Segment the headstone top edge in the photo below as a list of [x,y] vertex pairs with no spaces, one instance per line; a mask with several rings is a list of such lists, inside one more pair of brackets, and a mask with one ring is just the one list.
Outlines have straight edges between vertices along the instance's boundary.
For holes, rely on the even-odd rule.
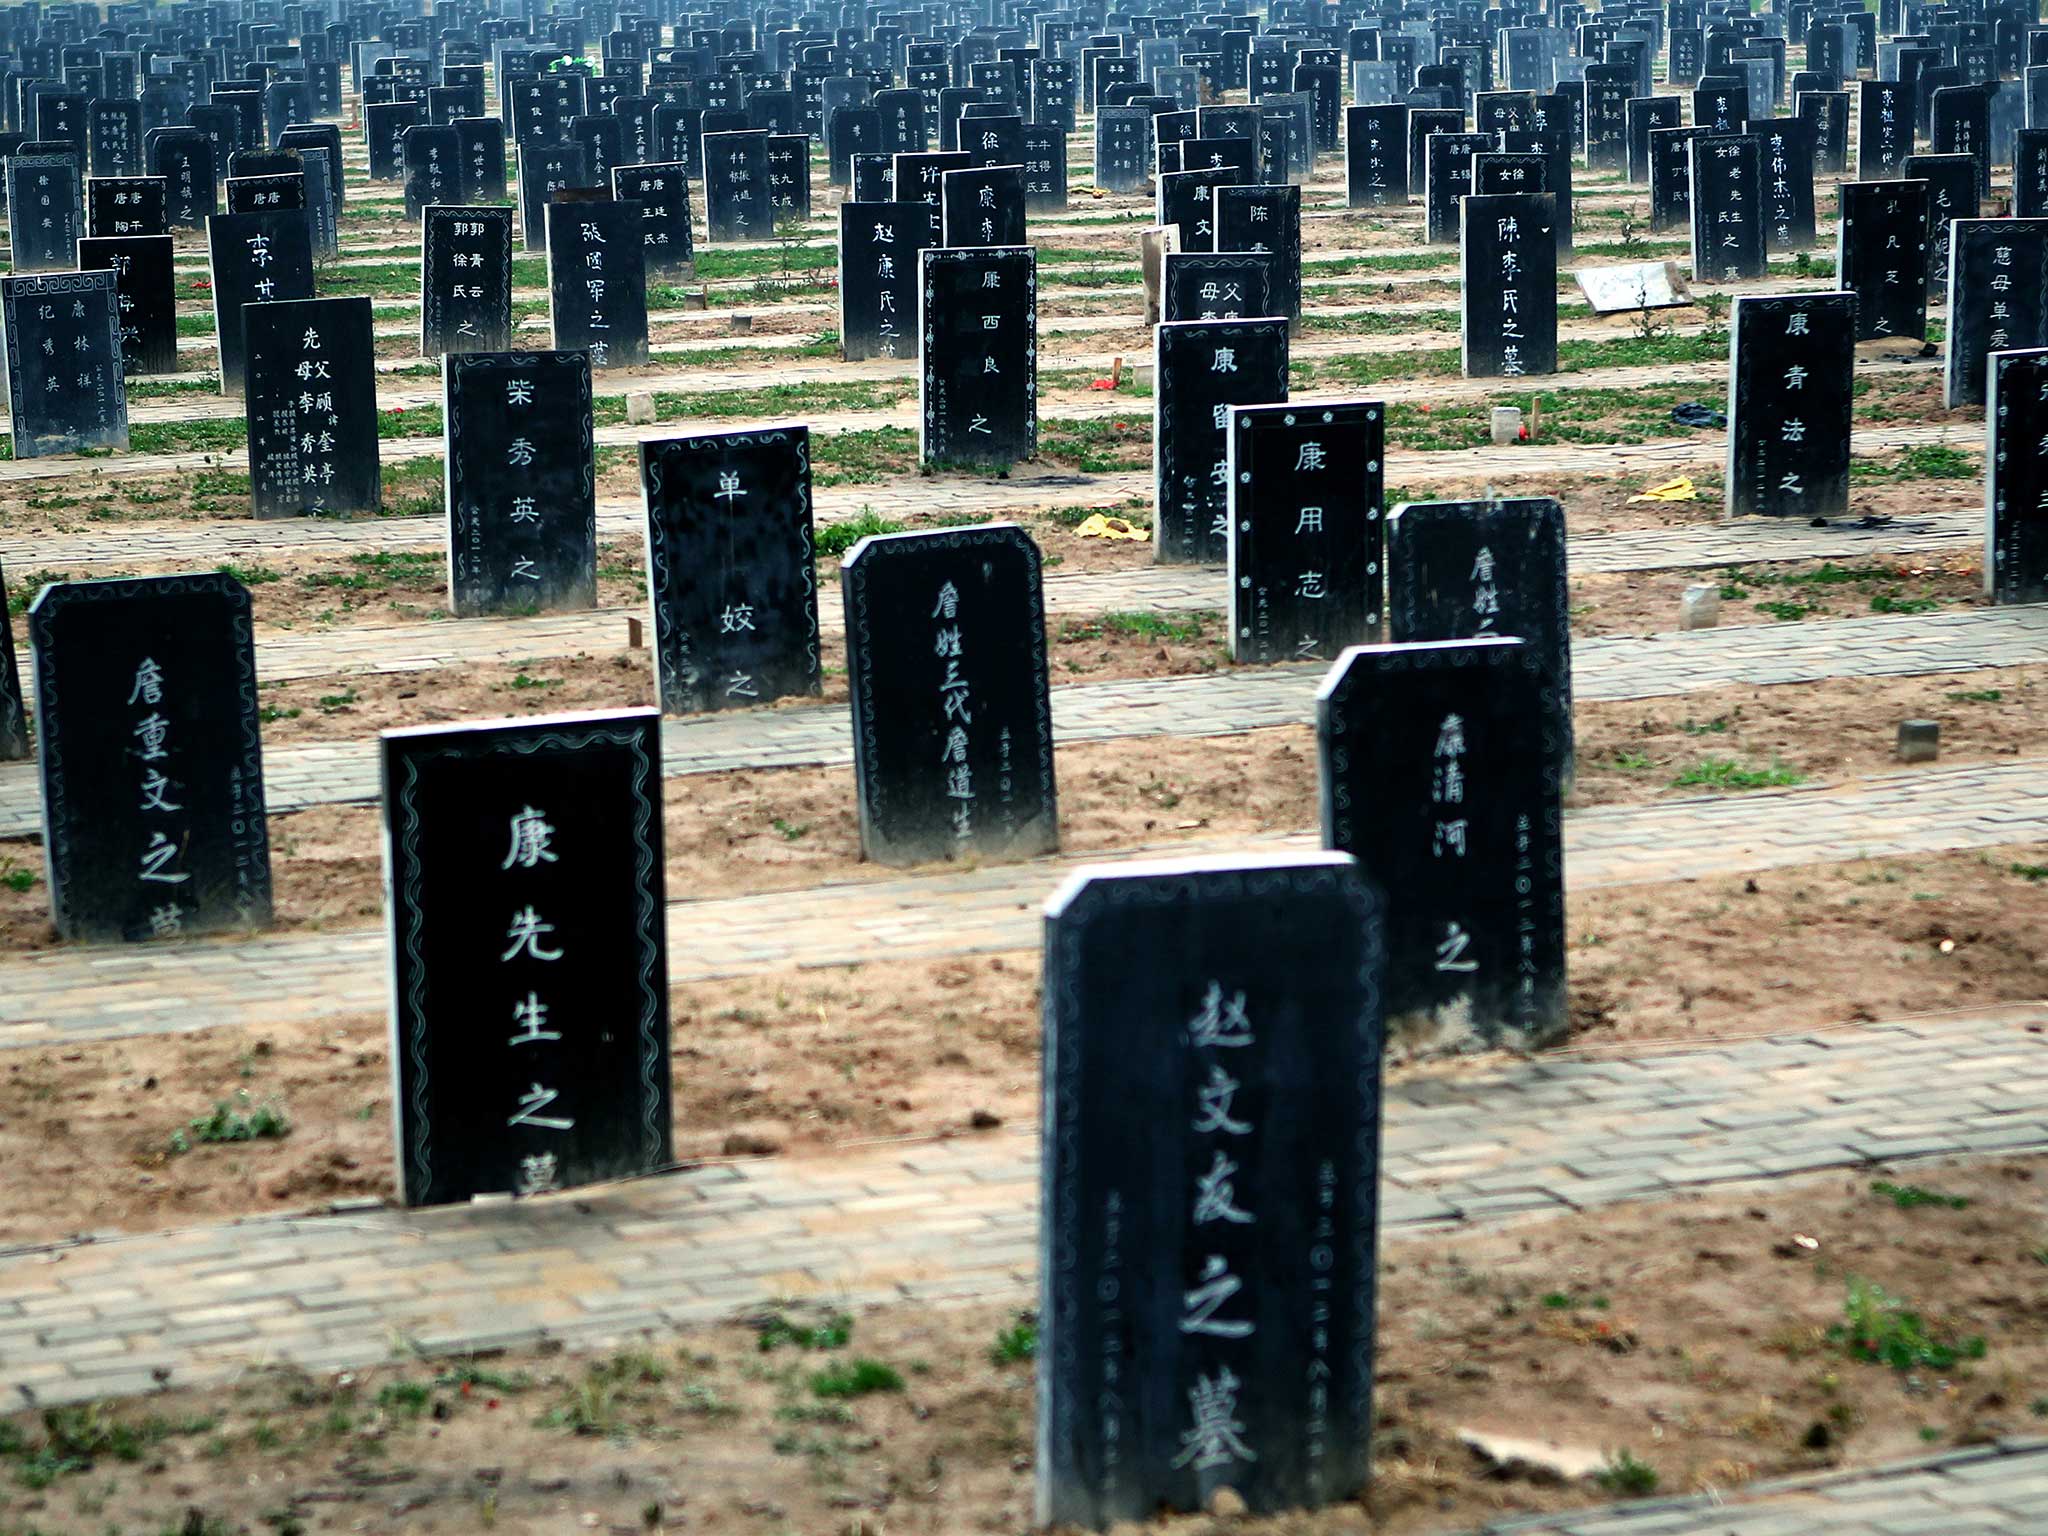
[[635,706],[615,710],[563,712],[541,715],[440,723],[387,729],[379,733],[380,750],[430,738],[481,738],[487,736],[623,725],[650,721],[660,723],[662,712],[654,706]]
[[1046,919],[1057,920],[1096,889],[1128,889],[1150,882],[1177,882],[1191,884],[1205,877],[1316,871],[1334,873],[1355,872],[1360,891],[1368,889],[1354,856],[1337,851],[1320,850],[1252,856],[1221,854],[1086,865],[1072,871],[1047,898],[1042,909]]

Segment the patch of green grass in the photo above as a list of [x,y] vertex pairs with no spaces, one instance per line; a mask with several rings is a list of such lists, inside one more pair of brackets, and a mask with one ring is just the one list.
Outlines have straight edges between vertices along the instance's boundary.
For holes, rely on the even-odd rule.
[[561,686],[564,680],[537,678],[522,671],[517,673],[508,686],[515,691],[542,690]]
[[425,1383],[409,1381],[395,1381],[382,1386],[375,1397],[376,1406],[396,1416],[411,1418],[417,1417],[426,1410],[431,1401],[432,1389]]
[[1627,772],[1642,772],[1650,770],[1653,766],[1652,760],[1642,753],[1626,751],[1618,751],[1613,754],[1611,761],[1615,767]]
[[1114,611],[1097,615],[1092,620],[1070,622],[1062,627],[1061,639],[1073,641],[1094,639],[1104,635],[1118,635],[1163,642],[1196,643],[1206,638],[1212,616],[1198,611],[1177,616],[1137,611]]
[[1769,768],[1751,768],[1732,759],[1707,757],[1686,768],[1672,781],[1673,787],[1696,787],[1731,790],[1747,790],[1792,787],[1804,782],[1805,775],[1775,759]]
[[329,713],[353,704],[359,701],[359,696],[355,689],[352,687],[340,694],[322,696],[316,701],[322,711]]
[[1029,1361],[1036,1357],[1038,1345],[1038,1330],[1035,1318],[1026,1315],[1009,1327],[999,1331],[990,1350],[990,1362],[998,1367]]
[[1872,595],[1870,602],[1871,611],[1878,613],[1903,614],[1915,614],[1938,610],[1942,605],[1939,599],[1928,597],[1902,597],[1889,592],[1880,592]]
[[1949,1195],[1920,1186],[1898,1184],[1884,1180],[1873,1181],[1871,1188],[1874,1194],[1889,1199],[1902,1211],[1929,1206],[1955,1210],[1966,1209],[1969,1203],[1968,1198]]
[[1554,1291],[1545,1294],[1540,1298],[1541,1306],[1551,1310],[1608,1310],[1610,1304],[1607,1297],[1600,1295],[1582,1296],[1571,1293]]
[[2004,696],[2002,690],[1994,688],[1990,689],[1948,693],[1947,698],[1950,703],[1994,703],[2002,701]]
[[472,1362],[465,1361],[446,1368],[436,1378],[434,1384],[437,1388],[464,1391],[480,1390],[505,1394],[515,1394],[529,1389],[533,1384],[532,1378],[521,1372],[505,1373],[486,1369]]
[[814,543],[819,558],[841,559],[864,537],[897,533],[905,530],[905,524],[881,517],[870,508],[864,507],[856,517],[840,522],[825,525],[817,530]]
[[1853,1358],[1903,1372],[1921,1368],[1945,1371],[1963,1361],[1982,1359],[1987,1351],[1982,1336],[1955,1336],[1937,1328],[1876,1285],[1852,1276],[1848,1281],[1844,1309],[1845,1322],[1830,1329],[1827,1340]]
[[64,573],[50,570],[37,570],[24,578],[17,577],[8,596],[8,609],[11,616],[23,615],[44,586],[62,583],[69,579]]
[[291,1132],[289,1122],[281,1107],[272,1102],[250,1107],[250,1096],[246,1090],[238,1090],[236,1102],[219,1101],[210,1113],[190,1120],[187,1129],[173,1133],[170,1150],[175,1153],[187,1152],[193,1141],[204,1144],[228,1144],[283,1138]]
[[25,894],[37,883],[37,875],[33,870],[18,866],[13,857],[0,857],[0,885],[17,894]]
[[1781,622],[1796,622],[1822,611],[1817,605],[1781,600],[1767,600],[1756,603],[1758,610]]
[[767,1353],[784,1344],[800,1349],[825,1351],[842,1348],[850,1341],[854,1320],[847,1314],[833,1312],[814,1324],[799,1322],[778,1310],[766,1314],[756,1320],[757,1346],[760,1352]]
[[1623,1497],[1645,1497],[1655,1492],[1659,1482],[1658,1474],[1653,1467],[1625,1449],[1611,1455],[1607,1463],[1594,1474],[1595,1480],[1604,1491]]
[[[2015,863],[2010,866],[2009,872],[2014,875],[2032,881],[2048,880],[2048,866]],[[2048,1254],[2048,1249],[2042,1251]]]
[[252,587],[282,580],[282,573],[265,567],[255,566],[245,566],[233,563],[223,563],[218,568],[219,573],[229,576],[245,587]]
[[809,1380],[810,1389],[815,1396],[828,1399],[857,1397],[879,1392],[900,1391],[904,1385],[902,1376],[893,1367],[866,1357],[857,1357],[849,1361],[836,1363],[812,1375]]
[[804,837],[812,828],[811,823],[793,824],[778,815],[772,819],[771,826],[787,841],[794,842]]
[[274,706],[264,706],[259,712],[259,721],[264,724],[299,718],[303,711],[297,707],[283,708]]
[[1719,734],[1724,733],[1729,729],[1729,719],[1725,716],[1719,716],[1705,722],[1700,722],[1689,719],[1680,723],[1680,730],[1689,735]]

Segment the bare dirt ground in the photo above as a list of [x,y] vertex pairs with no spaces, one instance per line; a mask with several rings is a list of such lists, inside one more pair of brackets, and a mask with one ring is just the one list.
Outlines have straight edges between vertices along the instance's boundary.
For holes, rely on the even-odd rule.
[[[1654,1492],[1726,1491],[1771,1475],[1867,1465],[2034,1430],[2048,1411],[2048,1301],[2041,1285],[2041,1159],[1833,1174],[1712,1198],[1628,1206],[1503,1229],[1382,1244],[1372,1483],[1360,1501],[1268,1520],[1187,1516],[1144,1525],[1161,1536],[1410,1536]],[[1032,1525],[1035,1317],[1012,1304],[862,1311],[787,1303],[754,1309],[727,1326],[643,1337],[607,1355],[514,1354],[394,1363],[345,1373],[253,1372],[228,1391],[187,1391],[0,1421],[0,1517],[20,1531],[156,1530],[218,1536],[258,1531],[397,1533],[752,1530],[822,1532],[1015,1531]],[[1466,1429],[1527,1438],[1532,1429],[1601,1463],[1603,1479],[1564,1484],[1496,1474],[1460,1442]],[[1896,1369],[1866,1356],[1901,1337],[1903,1311],[1915,1313],[1926,1348]]]
[[[2048,846],[2030,845],[1573,893],[1568,910],[1571,1046],[1597,1048],[1782,1032],[2048,996]],[[0,1159],[11,1171],[0,1244],[106,1229],[139,1230],[258,1212],[307,1209],[350,1196],[389,1197],[393,1191],[386,1018],[363,1015],[7,1052],[0,1056]],[[961,1135],[1036,1118],[1039,1077],[1038,956],[1024,953],[913,961],[673,986],[671,996],[676,1146],[681,1159],[753,1154],[815,1155],[848,1141],[912,1135]],[[189,1125],[222,1105],[245,1116],[268,1104],[290,1128],[282,1138],[213,1145]],[[1396,1068],[1394,1079],[1441,1068]]]

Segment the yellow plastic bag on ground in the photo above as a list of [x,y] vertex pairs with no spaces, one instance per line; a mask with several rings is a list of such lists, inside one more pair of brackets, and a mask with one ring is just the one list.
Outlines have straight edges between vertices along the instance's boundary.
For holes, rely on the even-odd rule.
[[1629,503],[1693,501],[1697,499],[1697,491],[1690,477],[1681,476],[1628,499]]
[[1144,541],[1150,539],[1150,534],[1136,528],[1125,519],[1108,517],[1099,512],[1090,516],[1077,527],[1077,535],[1082,538],[1099,538],[1130,541]]

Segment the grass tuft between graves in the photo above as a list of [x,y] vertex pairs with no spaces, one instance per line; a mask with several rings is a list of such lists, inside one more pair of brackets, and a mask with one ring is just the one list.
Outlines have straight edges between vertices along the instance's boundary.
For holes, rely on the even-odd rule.
[[1769,768],[1754,768],[1732,759],[1712,756],[1702,758],[1679,773],[1672,781],[1673,787],[1725,790],[1755,790],[1793,787],[1804,782],[1804,774],[1775,758]]
[[903,532],[906,524],[883,517],[864,505],[856,517],[818,527],[814,542],[818,558],[842,559],[862,538]]
[[247,1090],[238,1090],[235,1101],[219,1101],[210,1113],[190,1119],[186,1128],[173,1132],[167,1148],[172,1155],[187,1153],[194,1144],[232,1144],[285,1138],[290,1132],[290,1124],[281,1106],[272,1101],[254,1105]]
[[1988,1349],[1982,1336],[1962,1335],[1929,1320],[1875,1284],[1853,1276],[1848,1279],[1843,1322],[1828,1330],[1827,1341],[1855,1360],[1884,1365],[1899,1373],[1922,1369],[1947,1370],[1964,1361],[1983,1359]]
[[1905,1210],[1929,1207],[1961,1211],[1969,1206],[1969,1200],[1965,1197],[1950,1195],[1921,1186],[1899,1184],[1885,1180],[1877,1180],[1870,1185],[1874,1195],[1890,1200],[1898,1209]]

